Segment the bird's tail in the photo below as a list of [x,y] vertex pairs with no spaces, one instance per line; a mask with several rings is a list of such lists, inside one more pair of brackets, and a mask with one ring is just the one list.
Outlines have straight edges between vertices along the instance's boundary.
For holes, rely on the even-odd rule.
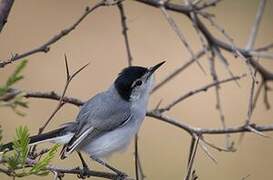
[[[38,144],[44,142],[49,142],[59,144],[65,144],[69,142],[72,137],[73,137],[74,133],[67,131],[66,132],[66,127],[61,127],[61,128],[50,131],[39,135],[35,135],[28,138],[30,138],[30,142],[29,145],[33,145]],[[0,151],[9,150],[7,151],[13,150],[13,143],[11,142],[8,143],[1,146],[0,144]]]

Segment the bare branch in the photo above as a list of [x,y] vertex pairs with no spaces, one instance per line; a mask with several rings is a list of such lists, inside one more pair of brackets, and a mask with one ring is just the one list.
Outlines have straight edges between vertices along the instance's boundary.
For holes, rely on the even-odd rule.
[[[173,18],[171,17],[167,11],[164,6],[164,2],[166,1],[162,0],[164,1],[161,0],[162,4],[160,7],[161,11],[168,22],[172,29],[177,35],[182,43],[186,48],[190,54],[193,59],[195,56],[193,51],[189,45],[184,35],[177,25]],[[205,71],[204,69],[201,65],[198,60],[196,61],[199,67],[204,73],[205,75]]]
[[257,12],[255,21],[251,30],[251,34],[250,35],[246,46],[245,49],[248,50],[252,49],[254,45],[257,35],[261,20],[262,20],[262,16],[264,12],[265,8],[266,0],[260,0],[259,2],[259,6]]
[[126,22],[126,18],[127,19],[125,14],[124,9],[122,2],[119,2],[117,5],[118,9],[119,9],[121,21],[122,29],[122,33],[124,37],[125,44],[128,58],[128,62],[129,66],[132,66],[132,63],[133,59],[131,53],[129,42],[128,35],[127,30],[128,32],[128,27]]
[[47,52],[50,50],[50,46],[58,41],[75,29],[89,14],[99,7],[104,6],[105,4],[104,0],[101,1],[93,6],[92,8],[86,7],[85,11],[83,14],[77,21],[67,28],[63,30],[59,33],[52,37],[45,43],[38,47],[24,53],[20,54],[16,54],[10,58],[6,60],[0,61],[0,68],[2,68],[8,64],[34,54],[42,52],[46,53]]
[[66,73],[67,73],[66,76],[66,83],[60,99],[59,98],[59,102],[56,108],[48,119],[40,129],[39,127],[39,133],[37,134],[41,134],[46,127],[55,115],[62,107],[65,103],[64,101],[63,103],[63,97],[64,99],[65,94],[70,83],[76,75],[80,72],[86,67],[90,64],[87,64],[78,69],[78,70],[71,75],[70,76],[69,69],[66,55],[65,57]]
[[141,164],[138,150],[138,135],[136,135],[135,138],[134,144],[135,150],[134,154],[135,158],[134,157],[135,161],[135,170],[136,180],[143,180],[145,177]]
[[253,103],[254,101],[254,97],[255,85],[256,83],[254,79],[252,79],[252,83],[251,85],[249,99],[248,110],[247,115],[246,122],[245,122],[247,126],[249,123],[250,123],[254,108],[252,107],[254,107]]
[[218,162],[215,157],[211,154],[207,147],[205,142],[201,140],[200,139],[200,143],[199,144],[201,148],[210,159],[216,164],[218,163]]
[[[53,91],[47,92],[43,92],[35,91],[37,92],[31,91],[25,91],[17,89],[9,89],[7,94],[6,94],[0,98],[0,100],[7,101],[8,101],[14,98],[19,94],[23,94],[25,98],[31,98],[46,99],[55,100],[59,101],[61,99],[61,95],[60,95]],[[64,96],[62,101],[65,103],[68,103],[76,106],[80,106],[84,104],[84,101],[81,100],[73,97],[70,97]]]
[[267,51],[273,48],[273,43],[270,43],[270,44],[260,47],[255,50],[256,52],[263,51]]
[[[209,43],[220,48],[229,52],[234,52],[235,48],[238,55],[239,52],[239,56],[241,53],[242,57],[243,57],[249,61],[250,65],[254,67],[261,74],[265,80],[273,80],[273,72],[271,72],[267,70],[256,61],[252,58],[253,52],[251,53],[248,51],[244,49],[236,47],[230,44],[220,40],[213,36],[207,28],[199,18],[198,17],[196,23],[204,36],[205,36]],[[169,1],[165,3],[164,2],[164,7],[169,10],[180,13],[184,14],[186,16],[191,19],[190,13],[196,10],[191,6],[187,6],[173,3]],[[138,2],[155,7],[160,7],[160,5],[159,1],[153,0],[135,0]]]
[[268,87],[267,82],[265,82],[264,87],[264,103],[267,109],[270,109],[270,105],[268,97],[268,91],[271,90],[269,86]]
[[[220,60],[231,77],[234,77],[234,75],[230,68],[229,69],[229,64],[227,60],[222,53],[220,49],[216,47],[212,47],[213,51],[215,54]],[[240,86],[240,85],[238,81],[236,80],[234,81],[239,88]]]
[[224,151],[225,152],[236,152],[236,148],[235,150],[232,143],[229,147],[229,148],[224,147],[220,147],[213,144],[205,140],[204,137],[201,136],[200,139],[200,141],[204,142],[205,144],[214,149],[220,152]]
[[195,137],[196,136],[192,136],[192,140],[189,154],[189,158],[187,172],[185,177],[184,180],[189,180],[192,173],[192,170],[193,164],[197,150],[197,149],[199,142],[199,138],[200,140],[199,136]]
[[[176,120],[172,118],[157,112],[150,111],[146,113],[146,116],[155,118],[156,119],[167,123],[184,130],[190,134],[191,136],[194,132],[194,134],[203,134],[201,135],[208,134],[225,134],[230,133],[228,134],[237,133],[248,132],[252,132],[249,128],[243,125],[244,126],[230,127],[225,128],[227,129],[219,128],[199,128],[193,127],[189,125],[185,124],[180,121]],[[273,125],[269,125],[261,126],[263,125],[250,124],[249,126],[253,128],[257,131],[262,132],[273,131]]]
[[53,172],[57,172],[59,174],[70,174],[83,175],[87,176],[100,177],[108,179],[118,179],[119,176],[117,174],[105,172],[97,171],[91,171],[87,169],[73,168],[63,168],[52,166],[50,166],[46,169]]
[[165,106],[165,107],[159,110],[162,112],[167,111],[169,110],[177,104],[186,99],[201,92],[206,91],[211,88],[216,86],[222,84],[232,81],[238,80],[246,76],[245,74],[241,76],[237,76],[226,79],[219,81],[214,82],[199,88],[188,92],[188,93],[185,94],[180,97],[179,97],[171,103]]

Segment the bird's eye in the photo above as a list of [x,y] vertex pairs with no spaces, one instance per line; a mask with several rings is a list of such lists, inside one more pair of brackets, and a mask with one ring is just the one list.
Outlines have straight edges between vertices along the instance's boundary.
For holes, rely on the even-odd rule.
[[141,80],[137,80],[135,83],[135,86],[139,86],[142,85],[142,81]]

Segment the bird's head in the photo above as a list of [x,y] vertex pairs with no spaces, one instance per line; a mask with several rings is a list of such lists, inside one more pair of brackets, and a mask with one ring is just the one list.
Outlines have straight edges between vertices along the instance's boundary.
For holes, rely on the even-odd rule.
[[154,81],[154,77],[153,74],[161,65],[165,63],[165,61],[162,62],[150,68],[148,68],[137,66],[131,66],[124,69],[120,72],[114,83],[115,87],[122,99],[123,99],[127,101],[135,101],[143,97],[144,97],[148,96],[152,89]]

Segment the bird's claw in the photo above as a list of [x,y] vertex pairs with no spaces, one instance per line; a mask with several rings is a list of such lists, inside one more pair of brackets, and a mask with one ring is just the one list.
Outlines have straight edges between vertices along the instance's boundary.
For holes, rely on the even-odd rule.
[[117,173],[117,177],[116,180],[124,180],[129,176],[125,173],[120,171],[115,172]]
[[88,175],[89,170],[90,172],[89,168],[84,166],[83,168],[77,167],[79,168],[76,168],[80,170],[80,174],[77,175],[77,177],[81,179],[85,179],[90,177],[90,175]]

